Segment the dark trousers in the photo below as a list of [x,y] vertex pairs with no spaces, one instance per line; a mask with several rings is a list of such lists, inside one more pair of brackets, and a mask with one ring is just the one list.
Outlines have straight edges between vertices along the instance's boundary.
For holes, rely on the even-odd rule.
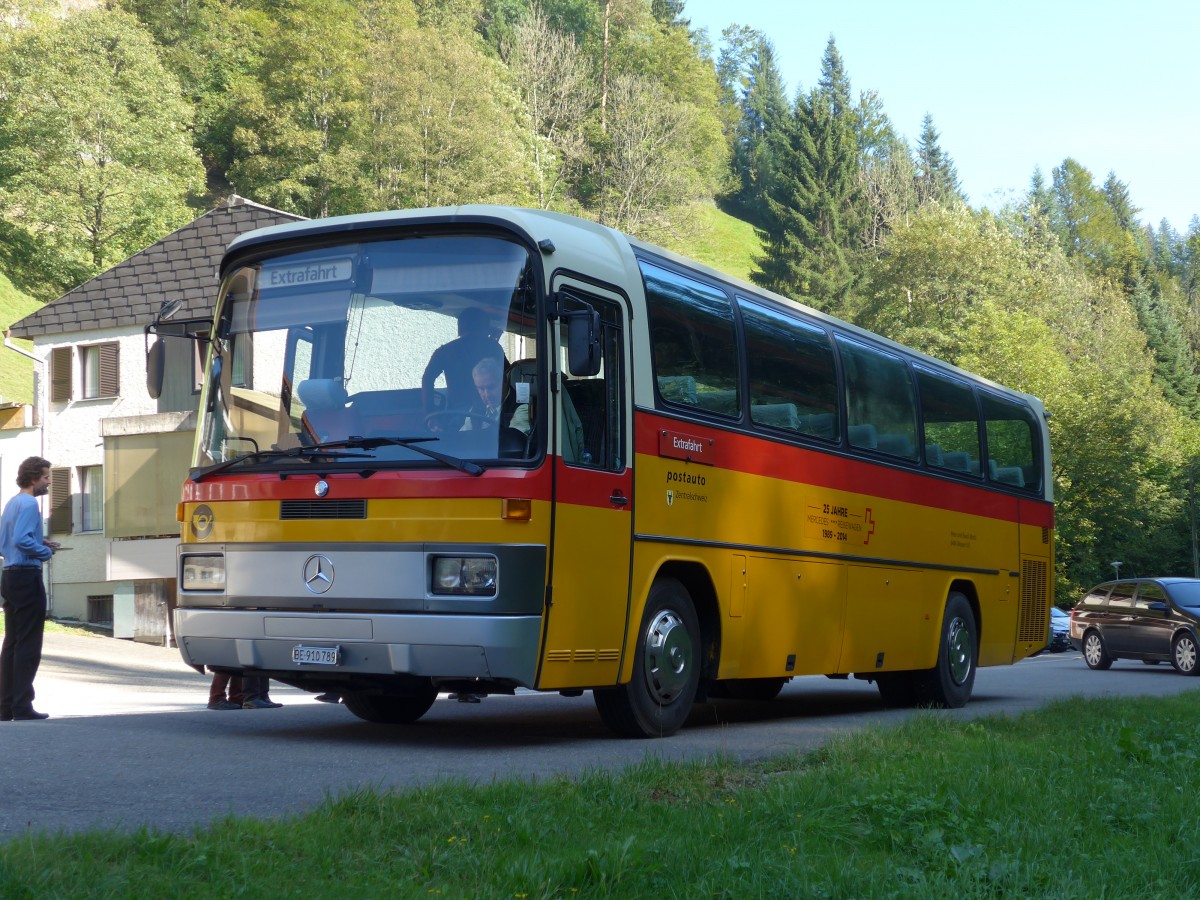
[[211,703],[226,699],[239,705],[243,704],[243,680],[242,676],[216,672],[213,676],[210,688],[209,701]]
[[43,642],[43,629],[46,616],[47,600],[40,567],[5,569],[0,576],[0,595],[3,599],[5,630],[3,644],[0,650],[0,716],[27,714],[33,710],[34,691],[33,682],[40,665]]

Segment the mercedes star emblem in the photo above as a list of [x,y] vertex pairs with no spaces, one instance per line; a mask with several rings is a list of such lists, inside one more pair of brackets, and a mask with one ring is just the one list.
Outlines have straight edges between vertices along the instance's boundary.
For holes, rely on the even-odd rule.
[[335,575],[333,564],[325,555],[312,555],[305,562],[303,569],[303,577],[306,588],[314,594],[322,594],[328,591],[332,586]]
[[314,490],[317,497],[324,497],[328,494],[329,487],[328,483],[324,480],[320,480],[314,485]]

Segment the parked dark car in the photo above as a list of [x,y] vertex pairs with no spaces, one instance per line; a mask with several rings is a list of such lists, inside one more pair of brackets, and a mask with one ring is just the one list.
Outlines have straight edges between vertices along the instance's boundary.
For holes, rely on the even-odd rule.
[[1200,579],[1180,578],[1154,578],[1104,582],[1092,589],[1075,605],[1070,614],[1069,639],[1072,646],[1081,651],[1088,666],[1094,669],[1108,669],[1116,659],[1140,660],[1146,663],[1169,661],[1183,675],[1200,675]]
[[1048,651],[1054,653],[1063,652],[1071,649],[1070,636],[1070,616],[1068,612],[1057,607],[1051,607],[1050,612]]

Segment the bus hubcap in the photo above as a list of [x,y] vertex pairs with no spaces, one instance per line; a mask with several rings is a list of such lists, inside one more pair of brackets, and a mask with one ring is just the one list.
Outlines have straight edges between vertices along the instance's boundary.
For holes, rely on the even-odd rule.
[[688,681],[693,653],[692,640],[681,618],[674,611],[664,610],[658,613],[650,624],[645,637],[644,659],[646,682],[652,697],[661,705],[666,705],[678,697]]
[[947,637],[947,656],[949,664],[949,672],[955,684],[962,685],[966,680],[971,670],[973,655],[973,650],[970,632],[964,620],[956,617],[950,624]]

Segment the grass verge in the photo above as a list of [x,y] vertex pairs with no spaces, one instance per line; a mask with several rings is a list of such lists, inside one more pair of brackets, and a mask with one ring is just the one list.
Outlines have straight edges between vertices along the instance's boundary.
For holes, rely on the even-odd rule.
[[[83,636],[110,637],[112,633],[110,629],[79,622],[74,620],[59,620],[47,619],[44,628],[45,633],[73,634]],[[3,616],[0,616],[0,634],[4,633],[5,629]],[[4,897],[0,893],[0,900]]]
[[692,764],[645,763],[627,772],[539,782],[507,781],[477,788],[451,782],[392,795],[365,791],[329,801],[309,815],[284,821],[225,820],[190,835],[93,833],[16,839],[0,847],[0,893],[11,900],[53,897],[374,897],[968,897],[1155,897],[1200,895],[1200,823],[1194,813],[1198,784],[1196,693],[1161,699],[1069,701],[1026,716],[957,722],[935,712],[921,713],[899,728],[870,730],[835,739],[819,752],[747,765],[721,760]]

